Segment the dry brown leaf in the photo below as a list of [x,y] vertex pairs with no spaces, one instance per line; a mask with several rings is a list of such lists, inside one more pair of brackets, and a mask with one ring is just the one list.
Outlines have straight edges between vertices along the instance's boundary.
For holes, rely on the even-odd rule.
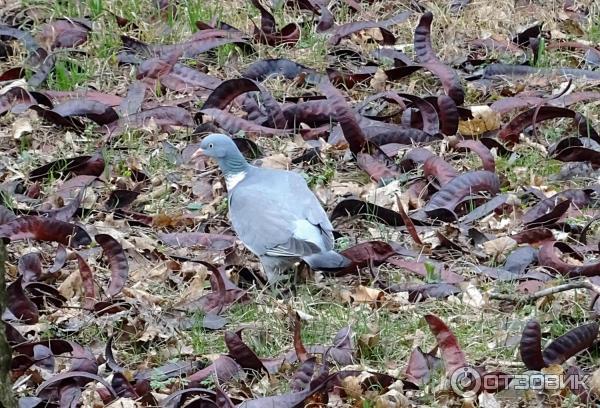
[[169,338],[165,334],[164,330],[157,326],[151,325],[147,325],[140,336],[136,339],[141,342],[146,342],[151,341],[157,338]]
[[589,382],[590,390],[590,391],[596,395],[600,395],[600,368],[595,370],[591,377]]
[[564,372],[564,368],[560,365],[556,364],[552,364],[546,367],[545,367],[540,370],[543,374],[556,375],[562,375]]
[[493,111],[490,107],[486,105],[480,106],[470,106],[473,118],[468,120],[459,122],[459,132],[465,136],[476,136],[486,132],[495,130],[500,128],[501,124],[499,113]]
[[349,290],[345,288],[336,288],[333,293],[335,295],[333,296],[336,301],[338,301],[343,304],[348,304],[352,303],[352,292]]
[[24,116],[17,119],[13,122],[12,127],[13,138],[17,140],[21,138],[24,134],[32,132],[33,128],[29,119],[29,118]]
[[205,266],[200,264],[194,264],[198,267],[194,271],[196,273],[188,284],[182,292],[179,299],[178,304],[192,302],[198,299],[203,296],[205,289],[207,280],[208,272]]
[[288,170],[289,170],[291,166],[291,159],[287,156],[281,153],[279,153],[274,155],[262,158],[255,164],[259,165],[260,163],[260,167]]
[[[81,400],[82,406],[88,407],[92,407],[96,408],[105,406],[101,398],[99,393],[92,387],[88,387],[82,390]],[[127,404],[125,408],[130,408]]]
[[71,299],[77,296],[81,292],[82,282],[81,275],[77,272],[73,272],[68,275],[66,279],[62,282],[58,288],[59,293],[67,299]]
[[129,288],[125,287],[121,292],[127,297],[133,298],[139,301],[142,305],[153,306],[164,304],[167,301],[164,297],[156,295],[150,294],[149,292],[139,289],[133,288]]
[[139,236],[134,236],[129,238],[129,242],[139,251],[146,251],[151,252],[155,251],[158,244],[157,240],[150,237],[142,232],[138,231]]
[[350,196],[363,197],[367,188],[354,182],[342,182],[334,180],[326,186],[321,186],[315,189],[315,193],[322,202],[334,201],[336,198]]
[[359,349],[362,355],[366,354],[372,349],[380,343],[380,337],[379,333],[366,333],[368,334],[363,334],[358,337],[357,344]]
[[405,396],[402,392],[395,389],[391,389],[391,390],[382,395],[378,396],[375,401],[375,408],[408,408],[413,406],[412,402]]
[[492,240],[483,243],[483,248],[485,253],[496,259],[500,261],[504,260],[507,254],[513,249],[517,247],[517,242],[513,239],[509,237],[505,236]]
[[485,306],[485,300],[480,290],[473,284],[473,283],[469,282],[465,285],[461,285],[462,291],[463,289],[462,296],[462,302],[467,305],[476,309],[480,309]]
[[371,87],[377,92],[382,92],[386,90],[386,85],[388,78],[383,69],[378,69],[372,78],[371,77],[370,83]]
[[380,28],[374,27],[375,28],[370,28],[362,30],[361,29],[361,34],[364,38],[368,39],[372,39],[375,41],[380,42],[384,39]]
[[382,300],[384,296],[384,292],[381,290],[368,287],[361,285],[359,285],[355,290],[352,296],[354,302],[359,303],[373,303]]
[[[564,369],[561,365],[557,364],[553,364],[543,368],[540,370],[542,374],[546,375],[559,376],[563,376],[565,373]],[[562,389],[548,389],[544,390],[544,394],[550,398],[555,398],[559,396],[563,396],[570,392],[568,388],[566,383],[561,384]]]
[[461,408],[477,408],[477,404],[474,398],[476,397],[464,397],[461,402]]
[[341,382],[342,387],[346,393],[346,394],[355,399],[359,399],[363,396],[363,392],[360,380],[358,377],[350,376],[344,378]]
[[399,180],[394,180],[384,186],[371,190],[365,197],[366,201],[377,205],[382,207],[391,209],[395,211],[399,211],[398,210],[396,195],[402,191],[401,184]]

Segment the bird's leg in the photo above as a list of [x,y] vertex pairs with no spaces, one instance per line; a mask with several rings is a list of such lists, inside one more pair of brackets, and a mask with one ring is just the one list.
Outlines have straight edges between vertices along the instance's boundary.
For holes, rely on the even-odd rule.
[[[290,297],[290,294],[294,294],[297,283],[297,275],[294,267],[295,259],[287,257],[275,257],[265,256],[260,258],[262,265],[268,279],[268,283],[271,289],[273,295],[279,298],[286,298]],[[293,277],[289,275],[293,272]]]
[[292,290],[294,295],[297,295],[298,288],[302,286],[306,287],[307,282],[314,282],[314,272],[311,268],[310,265],[303,261],[295,263],[293,267],[293,279]]
[[280,281],[278,282],[273,284],[269,284],[272,296],[276,298],[285,300],[286,299],[290,297],[290,294],[294,294],[294,289],[289,287],[289,283],[287,286],[284,281]]
[[268,280],[268,285],[272,296],[276,298],[285,299],[289,293],[289,289],[286,285],[289,281],[282,272],[283,272],[281,265],[267,267],[263,264],[265,266],[264,270]]
[[291,265],[288,270],[289,275],[288,282],[289,283],[288,290],[291,295],[294,296],[296,295],[297,285],[298,281],[297,280],[297,270],[295,265]]
[[266,265],[264,269],[267,277],[268,284],[272,286],[273,286],[282,280],[282,276],[279,270],[280,269],[275,267],[273,268],[267,268]]

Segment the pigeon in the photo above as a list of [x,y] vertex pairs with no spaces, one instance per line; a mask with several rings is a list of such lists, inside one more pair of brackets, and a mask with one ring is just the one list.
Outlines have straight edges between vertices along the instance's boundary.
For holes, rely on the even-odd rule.
[[207,156],[215,159],[224,176],[228,193],[229,217],[232,227],[243,244],[260,259],[269,283],[273,284],[281,280],[285,272],[300,260],[304,260],[313,270],[337,270],[351,265],[350,260],[333,250],[334,242],[332,225],[326,213],[302,176],[294,172],[253,166],[247,162],[232,139],[226,135],[213,133],[205,137],[192,157]]

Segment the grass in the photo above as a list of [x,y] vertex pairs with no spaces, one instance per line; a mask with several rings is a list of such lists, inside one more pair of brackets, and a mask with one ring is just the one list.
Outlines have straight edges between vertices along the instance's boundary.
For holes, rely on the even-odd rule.
[[596,43],[600,42],[600,22],[597,20],[593,20],[590,22],[590,26],[588,32],[587,31],[588,40],[594,43]]
[[211,4],[211,3],[200,0],[184,0],[181,5],[186,16],[189,26],[192,31],[197,31],[196,21],[201,21],[208,22],[215,18],[219,21],[222,21],[223,11],[223,3],[217,2]]
[[534,147],[521,147],[514,157],[509,158],[499,157],[496,160],[497,173],[505,175],[509,182],[509,184],[502,188],[506,191],[514,191],[515,186],[526,185],[530,184],[536,177],[539,179],[545,179],[549,176],[558,173],[563,164],[555,160],[548,159],[546,155]]
[[89,82],[91,75],[85,68],[85,66],[74,59],[70,58],[59,58],[56,63],[54,71],[49,76],[47,82],[49,88],[61,91],[71,91]]
[[[426,340],[421,347],[427,351],[435,346],[431,336],[427,336],[428,330],[422,316],[428,313],[434,313],[443,318],[453,330],[471,362],[494,365],[501,361],[512,360],[518,352],[515,345],[505,346],[504,341],[520,333],[523,323],[504,328],[516,318],[515,314],[486,309],[466,311],[463,305],[454,303],[430,301],[417,304],[406,304],[400,313],[393,305],[384,305],[378,308],[367,305],[347,305],[330,300],[329,292],[320,292],[309,284],[300,288],[295,297],[284,302],[313,317],[302,324],[302,339],[305,345],[331,345],[333,338],[339,329],[350,324],[357,338],[367,334],[379,334],[379,342],[367,353],[363,353],[357,362],[362,366],[374,370],[401,369],[407,360],[415,340],[421,332]],[[284,304],[271,298],[259,296],[256,301],[244,306],[234,306],[228,314],[232,326],[251,325],[244,332],[243,339],[260,357],[277,357],[292,347],[292,335]],[[196,351],[201,354],[211,354],[224,352],[224,344],[221,335],[200,329],[192,331],[192,342]],[[550,325],[550,336],[554,338],[573,327],[572,323],[561,326]],[[435,388],[443,378],[433,377],[431,387]],[[267,395],[282,393],[283,389],[276,388],[269,391]],[[531,313],[533,309],[524,307],[522,313]],[[199,315],[197,321],[202,322]]]
[[546,67],[550,66],[550,63],[549,58],[547,54],[546,47],[546,41],[544,38],[540,38],[536,55],[535,57],[536,61],[535,65],[538,67]]
[[90,10],[92,17],[96,18],[101,15],[104,11],[104,4],[103,0],[87,0],[87,5],[89,10]]
[[313,189],[319,186],[326,186],[335,178],[336,174],[336,164],[332,159],[327,159],[323,162],[320,162],[315,168],[308,171],[308,174],[304,174],[306,180],[309,187]]

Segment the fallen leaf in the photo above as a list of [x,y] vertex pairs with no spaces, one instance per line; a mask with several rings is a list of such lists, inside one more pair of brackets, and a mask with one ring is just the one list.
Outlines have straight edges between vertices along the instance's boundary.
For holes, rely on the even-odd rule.
[[32,132],[33,128],[30,121],[28,117],[22,117],[15,120],[12,125],[12,131],[14,139],[19,140],[24,134]]
[[469,108],[473,117],[472,119],[463,120],[459,121],[459,125],[458,129],[459,133],[465,136],[476,136],[481,134],[499,129],[501,125],[499,114],[486,105],[482,105],[480,106],[472,106]]
[[375,74],[372,78],[370,82],[370,86],[377,92],[381,92],[385,91],[388,78],[387,77],[384,70],[380,69],[378,69]]
[[465,286],[460,288],[463,290],[462,295],[462,302],[467,305],[473,308],[481,310],[485,305],[485,301],[483,296],[480,290],[472,283],[468,282]]
[[483,245],[484,252],[500,262],[504,260],[508,254],[515,248],[517,247],[517,241],[510,237],[505,236],[492,240],[486,241]]
[[352,398],[356,399],[360,399],[363,395],[363,390],[359,378],[354,376],[349,376],[342,379],[341,385],[345,393]]
[[359,285],[355,290],[352,296],[353,300],[358,303],[376,303],[380,301],[384,298],[384,292],[381,290],[368,287],[361,285]]

